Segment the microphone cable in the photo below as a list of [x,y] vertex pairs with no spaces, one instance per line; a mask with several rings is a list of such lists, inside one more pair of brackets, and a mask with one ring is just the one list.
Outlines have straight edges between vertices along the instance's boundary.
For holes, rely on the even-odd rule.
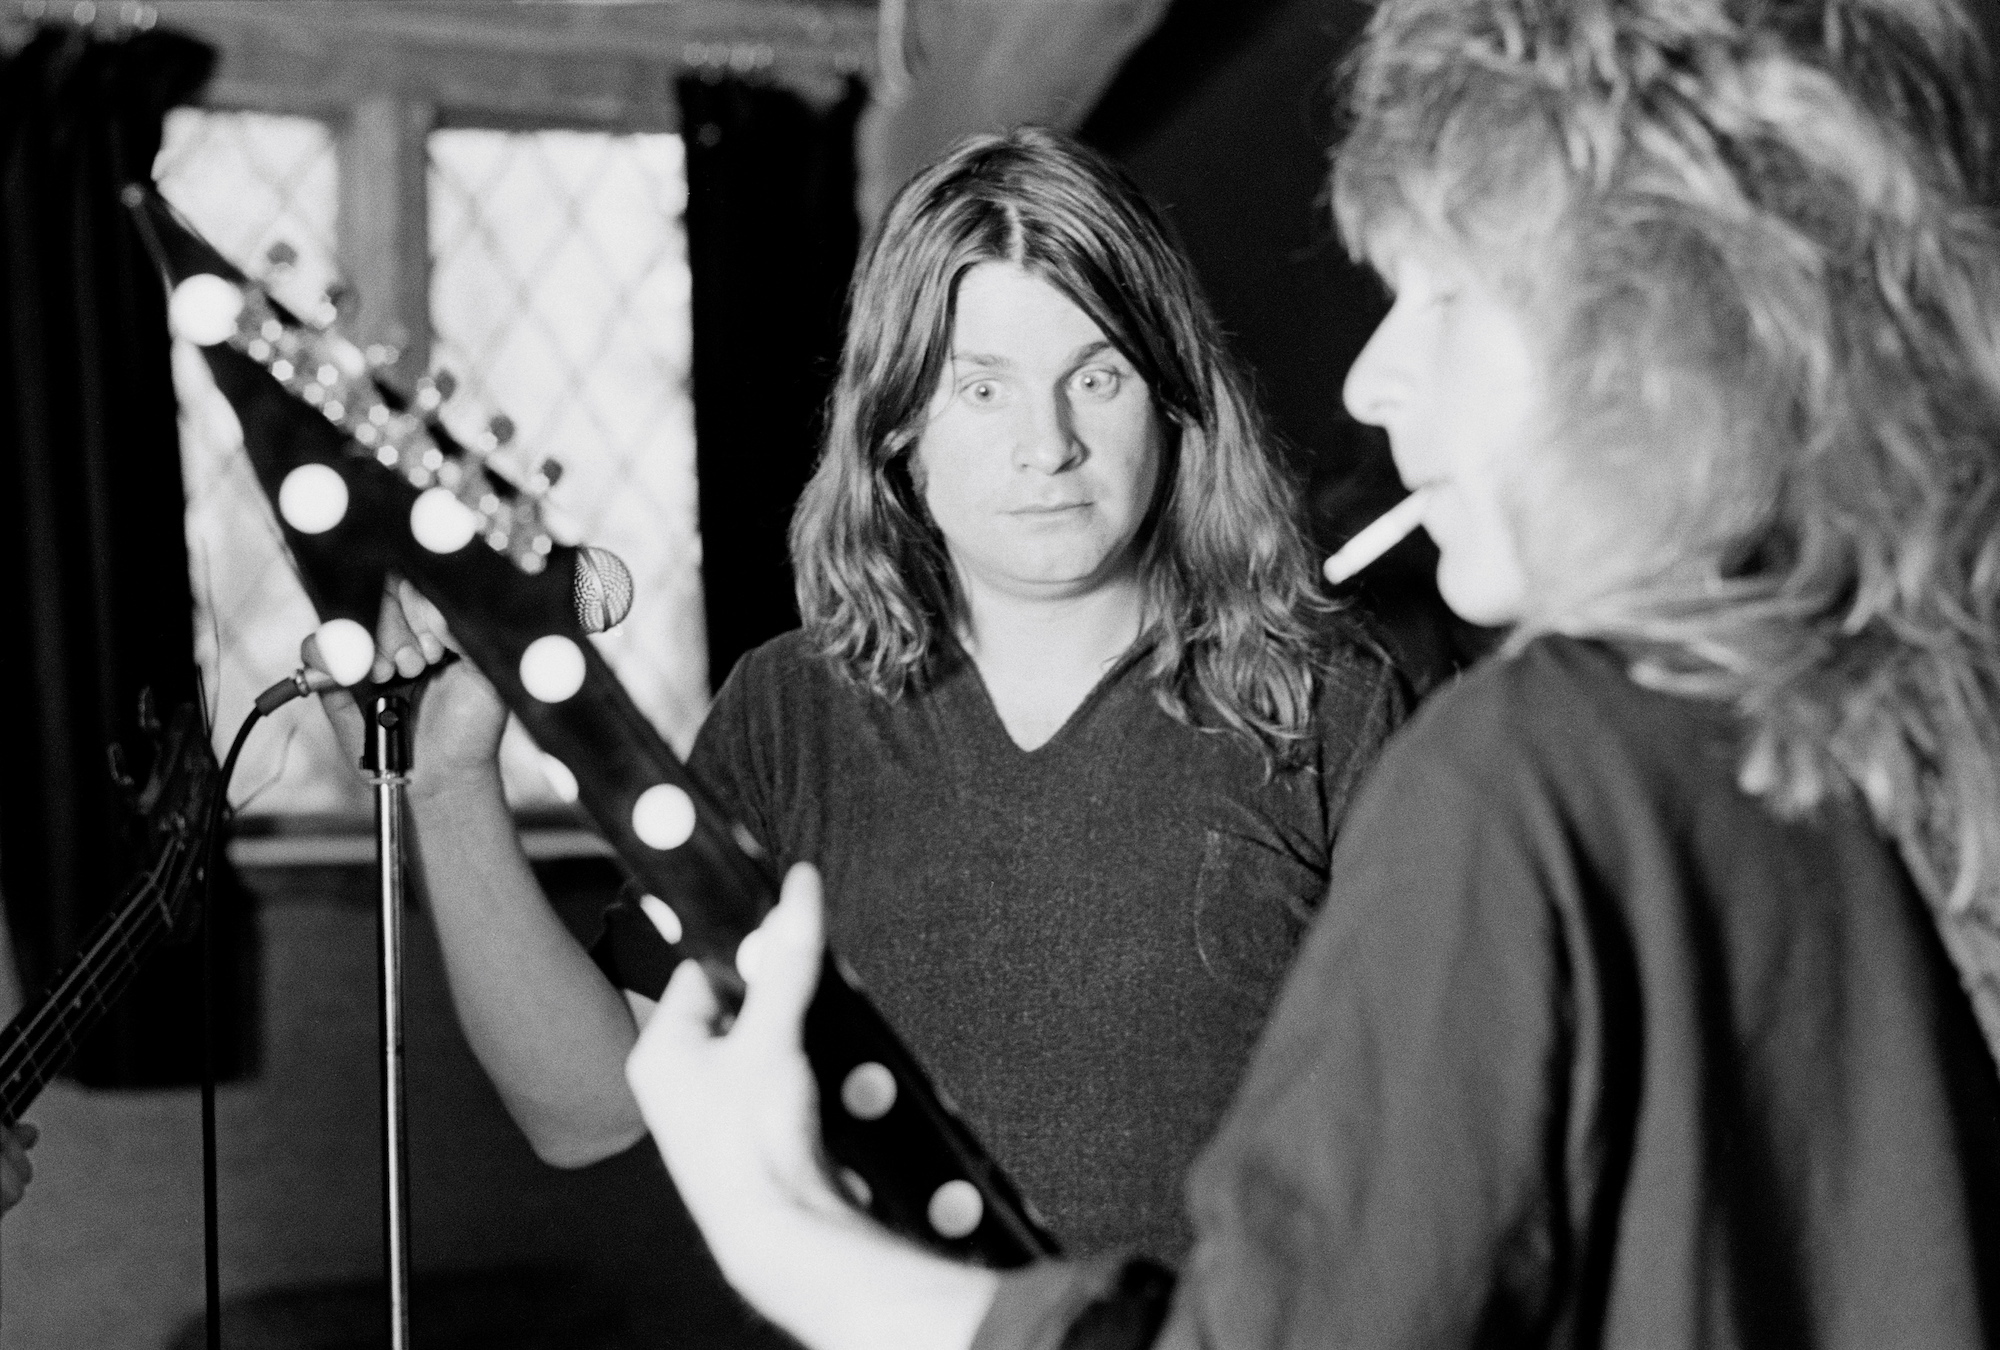
[[255,727],[273,711],[298,698],[337,686],[337,682],[322,672],[302,668],[259,693],[223,759],[206,835],[207,845],[200,924],[202,1007],[201,1011],[202,1045],[201,1119],[204,1246],[205,1326],[207,1350],[222,1350],[219,1275],[219,1239],[215,1048],[216,1038],[213,922],[215,858],[222,820],[229,813],[228,788],[243,749]]

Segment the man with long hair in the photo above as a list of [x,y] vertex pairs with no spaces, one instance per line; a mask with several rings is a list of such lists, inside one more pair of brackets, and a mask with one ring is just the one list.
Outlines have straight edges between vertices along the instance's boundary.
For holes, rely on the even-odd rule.
[[[1292,491],[1187,265],[1152,208],[1113,165],[1073,141],[1026,129],[966,143],[903,189],[859,265],[821,463],[797,510],[791,541],[804,626],[747,655],[717,695],[689,765],[765,857],[816,863],[827,877],[837,948],[985,1143],[1066,1240],[1085,1248],[1135,1232],[1170,1250],[1187,1240],[1174,1187],[1227,1101],[1296,940],[1323,892],[1332,842],[1354,783],[1402,712],[1401,682],[1347,617],[1319,598]],[[622,1075],[635,1017],[550,912],[516,846],[493,763],[503,713],[491,690],[463,664],[445,668],[426,695],[411,796],[424,876],[467,1038],[542,1157],[575,1166],[623,1149],[645,1132]],[[383,660],[411,675],[438,656],[386,606]]]
[[1234,1108],[1189,1181],[1198,1242],[1171,1300],[1141,1266],[1049,1264],[1007,1277],[951,1265],[887,1240],[839,1202],[816,1172],[795,1023],[816,952],[815,879],[794,876],[736,1032],[715,1036],[705,981],[683,971],[629,1065],[643,1110],[727,1273],[760,1306],[814,1347],[1139,1345],[1322,1346],[1971,1347],[2000,1343],[2000,1080],[1991,1051],[2000,893],[2000,271],[1989,72],[1973,18],[1954,0],[1384,0],[1349,70],[1351,129],[1334,166],[1335,211],[1346,239],[1393,287],[1395,304],[1346,378],[1350,411],[1384,428],[1440,551],[1440,590],[1464,617],[1513,627],[1504,651],[1427,706],[1386,752],[1342,835],[1328,904],[1296,964]]

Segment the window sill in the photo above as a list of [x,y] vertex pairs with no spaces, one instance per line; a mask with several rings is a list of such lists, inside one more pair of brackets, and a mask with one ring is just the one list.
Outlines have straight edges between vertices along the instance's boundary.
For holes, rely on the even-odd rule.
[[[247,816],[239,818],[227,846],[227,857],[238,867],[356,866],[374,863],[376,843],[372,817],[343,815],[281,816]],[[567,814],[528,812],[516,815],[523,849],[530,861],[612,856],[612,850],[596,833]]]

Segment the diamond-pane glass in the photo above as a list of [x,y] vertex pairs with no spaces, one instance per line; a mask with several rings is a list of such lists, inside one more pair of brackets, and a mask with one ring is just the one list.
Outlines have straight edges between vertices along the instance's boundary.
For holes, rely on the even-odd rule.
[[[708,696],[689,375],[691,335],[684,213],[686,190],[682,144],[677,136],[452,129],[430,136],[433,360],[459,376],[460,391],[448,406],[448,424],[475,426],[503,413],[518,430],[500,454],[522,468],[554,457],[565,469],[550,495],[550,521],[559,539],[610,548],[631,567],[637,593],[629,620],[598,642],[639,705],[673,746],[685,753],[705,711]],[[532,745],[512,729],[502,756],[518,806],[549,800]]]
[[[241,428],[197,349],[176,341],[172,364],[179,403],[188,536],[197,625],[196,647],[220,741],[233,735],[255,694],[296,667],[299,644],[318,622],[296,579],[275,522],[243,450]],[[254,275],[266,274],[279,296],[319,294],[334,275],[337,169],[331,133],[316,120],[264,114],[181,109],[170,112],[154,174],[162,192],[223,254]],[[246,746],[230,794],[235,803],[257,813],[366,811],[366,789],[337,747],[323,716],[308,702],[282,709]],[[296,261],[275,270],[266,255],[276,243],[290,247]]]

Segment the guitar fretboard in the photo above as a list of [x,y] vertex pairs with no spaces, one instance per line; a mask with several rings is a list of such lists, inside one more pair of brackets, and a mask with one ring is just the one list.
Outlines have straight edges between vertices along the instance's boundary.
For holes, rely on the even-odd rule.
[[151,869],[137,878],[90,934],[50,987],[17,1015],[0,1037],[0,1126],[13,1124],[76,1051],[80,1038],[97,1016],[119,997],[152,947],[171,930],[178,896],[201,868],[207,830],[178,829]]

